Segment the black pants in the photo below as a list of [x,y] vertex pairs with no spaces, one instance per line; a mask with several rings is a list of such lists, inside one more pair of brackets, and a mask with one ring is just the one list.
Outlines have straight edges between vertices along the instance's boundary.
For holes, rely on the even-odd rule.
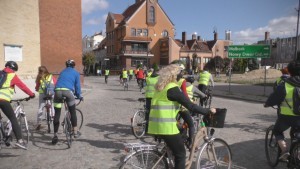
[[192,138],[195,132],[195,128],[194,125],[193,120],[189,112],[187,111],[180,111],[179,114],[187,124],[189,129],[189,137]]
[[13,131],[17,139],[17,140],[22,139],[22,135],[20,126],[17,119],[13,109],[10,103],[11,102],[6,101],[2,101],[4,100],[0,101],[0,107],[2,111],[7,117],[10,121],[11,122]]
[[171,150],[175,158],[175,169],[183,169],[185,168],[186,152],[182,138],[181,134],[177,134],[175,135],[162,135],[161,137],[165,142],[167,145]]
[[[208,88],[207,85],[199,84],[198,87],[199,90],[205,94],[206,94],[207,88]],[[200,98],[200,105],[203,106],[204,100]]]
[[145,133],[147,133],[148,129],[149,116],[150,114],[151,102],[152,98],[146,98],[146,111],[145,116],[146,124],[146,128]]
[[279,115],[274,127],[273,132],[276,138],[276,140],[283,140],[285,138],[283,132],[289,128],[292,127],[299,127],[300,125],[300,116],[295,116],[281,115],[281,114]]

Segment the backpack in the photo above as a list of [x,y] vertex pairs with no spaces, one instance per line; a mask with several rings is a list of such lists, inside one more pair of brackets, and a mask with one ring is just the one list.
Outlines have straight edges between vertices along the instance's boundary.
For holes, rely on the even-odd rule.
[[0,89],[4,88],[3,87],[3,83],[4,84],[7,78],[7,72],[3,71],[0,71]]
[[54,95],[55,91],[54,92],[55,87],[53,83],[52,82],[52,74],[51,77],[49,81],[46,81],[44,78],[43,81],[44,85],[45,83],[45,88],[42,90],[44,90],[44,94],[47,96],[51,96]]
[[293,110],[294,114],[299,115],[300,115],[300,87],[295,87],[293,93]]

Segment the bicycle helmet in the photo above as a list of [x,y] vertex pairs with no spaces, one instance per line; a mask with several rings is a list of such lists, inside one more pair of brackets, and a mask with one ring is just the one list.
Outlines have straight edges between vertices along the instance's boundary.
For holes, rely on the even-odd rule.
[[66,67],[70,67],[74,68],[75,66],[75,61],[73,60],[67,60],[66,63]]
[[9,67],[11,69],[15,71],[18,71],[18,66],[16,62],[12,61],[8,61],[5,65],[5,67]]
[[186,81],[191,83],[192,85],[194,83],[195,79],[193,76],[188,76],[186,79]]

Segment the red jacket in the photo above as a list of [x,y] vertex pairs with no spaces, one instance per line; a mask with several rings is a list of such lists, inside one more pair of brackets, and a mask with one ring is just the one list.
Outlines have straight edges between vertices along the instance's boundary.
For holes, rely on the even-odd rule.
[[141,69],[140,69],[137,74],[137,78],[140,79],[144,79],[145,78],[144,73],[145,72]]
[[[22,90],[24,92],[30,96],[34,96],[35,94],[21,81],[17,75],[15,75],[12,80],[11,82],[11,86],[9,86],[15,88],[15,86],[16,86]],[[7,67],[2,70],[8,73],[14,73],[14,70],[11,69]]]

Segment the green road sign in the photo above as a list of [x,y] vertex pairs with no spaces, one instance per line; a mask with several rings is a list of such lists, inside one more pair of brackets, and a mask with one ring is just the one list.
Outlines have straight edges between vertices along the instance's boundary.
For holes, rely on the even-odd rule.
[[232,45],[228,46],[228,57],[231,58],[270,58],[270,45]]

